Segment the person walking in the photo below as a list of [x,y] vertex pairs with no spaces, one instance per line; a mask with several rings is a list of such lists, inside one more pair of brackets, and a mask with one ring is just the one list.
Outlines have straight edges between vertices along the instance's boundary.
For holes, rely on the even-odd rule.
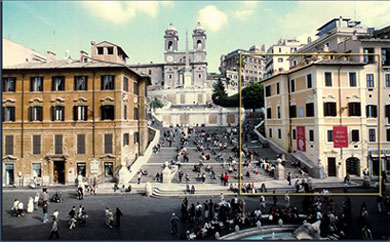
[[107,222],[108,222],[107,224],[109,228],[113,228],[113,224],[114,218],[113,213],[111,209],[108,210]]
[[[273,195],[273,206],[275,207],[277,204],[277,200],[278,200],[276,195]],[[273,193],[274,194],[277,192],[274,190]]]
[[18,206],[17,215],[18,217],[23,216],[24,216],[24,206],[23,202],[20,201],[17,206]]
[[284,199],[286,203],[286,208],[289,208],[290,206],[290,196],[288,195],[288,191],[286,191],[286,193],[284,197]]
[[183,172],[181,169],[178,174],[180,184],[182,182]]
[[44,188],[43,197],[43,202],[44,202],[48,203],[49,201],[49,195],[47,189],[48,188]]
[[39,200],[40,197],[39,192],[37,192],[34,198],[34,209],[37,210],[38,210],[38,206]]
[[173,214],[172,212],[172,215],[170,219],[171,225],[171,234],[175,235],[176,236],[178,231],[178,227],[179,219],[174,212]]
[[292,183],[292,177],[291,172],[288,172],[287,181],[288,181],[288,185],[291,186],[292,185],[291,181]]
[[34,202],[32,197],[29,197],[29,199],[27,205],[27,213],[33,213],[34,209]]
[[55,217],[53,217],[51,232],[49,238],[48,238],[49,240],[53,238],[54,234],[56,237],[55,239],[59,239],[59,227],[57,222],[57,218]]
[[43,223],[46,223],[48,220],[48,204],[47,202],[43,202],[42,208],[43,214]]
[[119,208],[117,206],[116,211],[115,217],[116,219],[116,227],[120,227],[120,217],[124,215],[123,214]]
[[140,184],[141,182],[141,175],[142,177],[141,172],[139,172],[138,175],[137,180],[137,184]]
[[52,217],[56,219],[58,222],[59,212],[56,208],[56,211],[55,209],[52,215]]
[[83,198],[84,193],[83,195],[83,189],[81,184],[79,184],[78,187],[78,199],[80,200],[84,199]]

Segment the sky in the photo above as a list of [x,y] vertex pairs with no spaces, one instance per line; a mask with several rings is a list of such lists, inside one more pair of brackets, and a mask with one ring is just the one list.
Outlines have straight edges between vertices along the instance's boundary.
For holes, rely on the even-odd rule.
[[[390,2],[386,1],[207,1],[128,1],[124,2],[66,1],[3,1],[3,37],[43,53],[49,50],[54,51],[60,60],[70,55],[74,59],[80,58],[80,50],[90,51],[90,41],[100,42],[105,40],[121,46],[129,56],[128,64],[147,63],[163,63],[164,45],[164,32],[171,22],[179,32],[179,50],[185,50],[185,34],[188,29],[189,37],[199,20],[206,31],[207,37],[206,44],[208,67],[208,72],[217,72],[220,64],[220,55],[228,53],[238,48],[248,49],[253,45],[260,45],[265,44],[267,48],[282,38],[294,38],[306,42],[308,35],[315,39],[316,29],[331,19],[341,16],[358,20],[362,22],[361,26],[381,28],[390,25]],[[191,38],[188,46],[192,46]]]

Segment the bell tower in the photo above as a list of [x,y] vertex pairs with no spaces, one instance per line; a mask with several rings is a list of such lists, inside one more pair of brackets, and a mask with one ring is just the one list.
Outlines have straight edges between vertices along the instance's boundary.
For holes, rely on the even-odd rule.
[[193,40],[194,60],[197,62],[205,62],[206,60],[206,37],[205,30],[201,25],[199,21],[193,32],[192,36]]
[[164,47],[165,52],[174,52],[178,51],[178,40],[179,40],[178,36],[178,32],[171,22],[165,32],[164,38],[165,44],[165,49]]

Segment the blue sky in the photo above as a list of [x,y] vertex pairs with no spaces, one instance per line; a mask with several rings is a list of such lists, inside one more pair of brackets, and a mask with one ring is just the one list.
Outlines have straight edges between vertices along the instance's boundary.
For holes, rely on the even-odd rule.
[[67,50],[73,58],[79,58],[79,51],[83,49],[90,53],[90,40],[98,42],[106,40],[119,45],[125,50],[130,57],[128,64],[156,62],[163,62],[163,33],[171,21],[179,32],[179,49],[185,49],[185,36],[186,28],[190,34],[199,20],[206,29],[207,37],[206,48],[208,53],[209,71],[215,73],[218,69],[220,56],[238,48],[247,49],[254,44],[259,45],[265,44],[269,46],[277,42],[280,37],[296,37],[300,40],[306,41],[307,37],[315,35],[315,30],[330,19],[338,16],[353,17],[356,11],[356,19],[361,20],[363,26],[378,27],[383,27],[390,24],[390,2],[360,1],[333,2],[287,1],[162,1],[158,2],[144,1],[113,2],[45,1],[5,1],[3,5],[3,37],[44,53],[48,50],[54,51],[59,59],[64,58]]

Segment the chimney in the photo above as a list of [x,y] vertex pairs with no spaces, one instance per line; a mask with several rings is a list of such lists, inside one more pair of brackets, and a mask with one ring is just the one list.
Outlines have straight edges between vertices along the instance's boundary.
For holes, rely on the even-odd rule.
[[56,60],[56,55],[55,53],[51,51],[47,51],[47,62],[55,62]]
[[87,62],[88,58],[88,53],[86,51],[82,50],[80,52],[80,61],[83,62]]
[[97,55],[97,51],[96,42],[95,41],[92,41],[90,42],[91,46],[91,57],[93,58],[95,58],[93,57]]

